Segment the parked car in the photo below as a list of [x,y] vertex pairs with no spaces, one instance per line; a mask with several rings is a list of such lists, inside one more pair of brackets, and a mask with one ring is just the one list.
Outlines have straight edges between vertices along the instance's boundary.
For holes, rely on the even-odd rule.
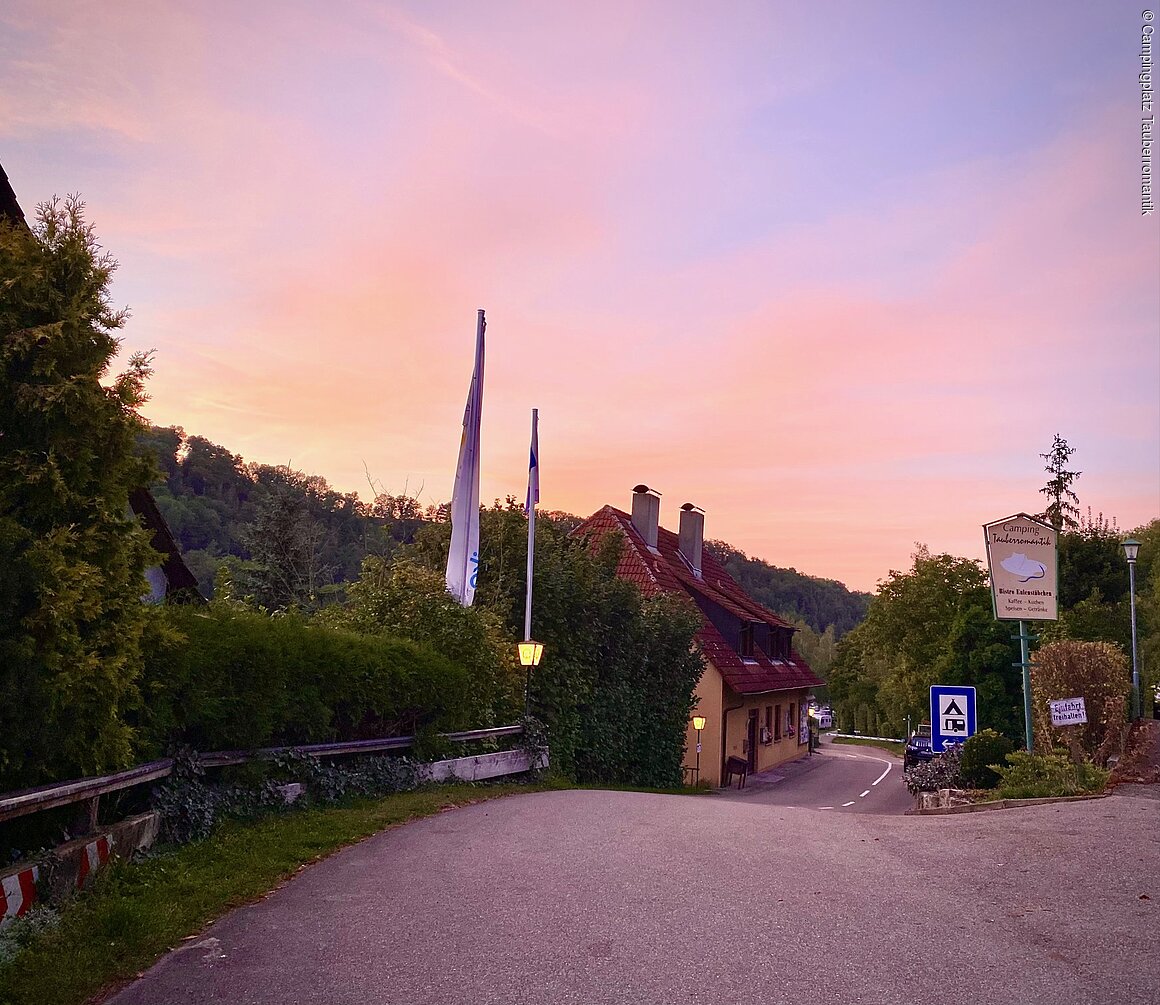
[[936,755],[933,750],[928,726],[925,735],[921,732],[912,733],[907,742],[904,751],[904,771],[921,762],[927,762],[933,759]]

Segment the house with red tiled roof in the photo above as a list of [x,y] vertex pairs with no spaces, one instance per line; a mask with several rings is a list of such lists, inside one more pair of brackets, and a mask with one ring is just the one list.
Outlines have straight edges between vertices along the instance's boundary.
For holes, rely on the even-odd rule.
[[617,572],[648,597],[664,593],[687,597],[699,610],[703,623],[694,640],[707,666],[697,687],[694,715],[706,721],[699,732],[690,719],[686,742],[685,775],[719,786],[726,777],[725,761],[732,756],[744,759],[750,771],[762,771],[808,753],[808,707],[811,690],[823,684],[792,646],[793,626],[779,615],[752,600],[704,548],[704,513],[688,502],[680,508],[678,533],[659,527],[660,494],[640,484],[633,491],[631,513],[606,505],[580,524],[572,534],[600,540],[610,533],[620,533],[624,541]]

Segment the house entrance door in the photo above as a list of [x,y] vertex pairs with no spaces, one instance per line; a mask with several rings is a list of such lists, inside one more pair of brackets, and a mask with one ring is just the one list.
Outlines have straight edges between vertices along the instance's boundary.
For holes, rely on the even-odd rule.
[[748,714],[747,727],[747,758],[749,771],[752,772],[756,770],[757,757],[757,747],[758,713],[756,709],[750,709]]

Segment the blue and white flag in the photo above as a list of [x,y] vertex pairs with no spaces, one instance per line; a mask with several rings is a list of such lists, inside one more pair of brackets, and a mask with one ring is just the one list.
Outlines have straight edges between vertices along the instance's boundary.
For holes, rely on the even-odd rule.
[[474,368],[463,420],[463,428],[451,506],[452,533],[446,575],[447,589],[462,606],[472,606],[476,587],[479,564],[479,523],[480,433],[484,370],[484,334],[486,326],[484,312],[481,308],[478,312],[476,351]]
[[538,429],[538,409],[533,409],[528,484],[527,495],[525,507],[525,514],[530,516],[534,507],[539,501]]

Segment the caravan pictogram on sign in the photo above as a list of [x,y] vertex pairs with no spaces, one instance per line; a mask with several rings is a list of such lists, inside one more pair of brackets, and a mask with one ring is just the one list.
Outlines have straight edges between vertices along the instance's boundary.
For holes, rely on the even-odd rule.
[[942,753],[948,744],[963,742],[977,731],[976,721],[975,691],[974,687],[937,685],[930,688],[930,700],[932,731],[932,749],[937,753]]

